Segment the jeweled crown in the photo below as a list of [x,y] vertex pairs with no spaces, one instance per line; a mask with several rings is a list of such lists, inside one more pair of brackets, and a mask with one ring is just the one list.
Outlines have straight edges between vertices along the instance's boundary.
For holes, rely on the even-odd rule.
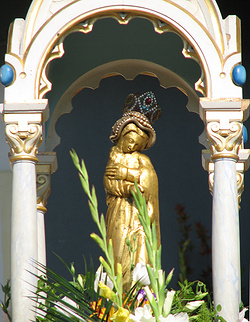
[[135,111],[140,113],[146,116],[152,125],[155,121],[155,120],[159,119],[161,115],[161,110],[156,100],[156,98],[153,92],[149,91],[142,94],[136,93],[138,94],[129,94],[125,102],[123,112],[126,113],[131,111]]

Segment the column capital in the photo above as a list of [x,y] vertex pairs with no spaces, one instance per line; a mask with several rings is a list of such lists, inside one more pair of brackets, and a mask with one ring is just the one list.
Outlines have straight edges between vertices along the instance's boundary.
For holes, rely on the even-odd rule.
[[214,100],[206,98],[200,98],[199,107],[200,116],[203,120],[206,126],[207,139],[210,145],[211,155],[212,161],[222,158],[231,158],[237,161],[239,160],[238,154],[240,145],[242,145],[242,136],[243,126],[242,122],[248,117],[248,113],[250,101],[241,99],[233,98],[218,99]]
[[38,162],[38,160],[36,156],[38,152],[38,148],[42,142],[42,113],[34,113],[30,114],[26,113],[8,113],[4,115],[4,121],[6,125],[5,129],[6,139],[10,146],[10,162],[13,162],[21,160],[28,160]]
[[239,160],[238,151],[239,153],[239,148],[242,142],[242,138],[243,124],[240,122],[235,121],[229,122],[225,127],[221,122],[217,121],[212,121],[207,123],[206,129],[207,131],[207,137],[210,144],[211,156],[211,160],[213,161],[224,158],[228,158],[233,159],[237,162]]
[[56,153],[54,152],[46,152],[44,153],[39,153],[38,156],[38,163],[36,164],[37,186],[37,209],[43,212],[44,213],[46,213],[47,209],[46,210],[47,200],[50,194],[51,174],[55,172],[57,168],[57,162]]

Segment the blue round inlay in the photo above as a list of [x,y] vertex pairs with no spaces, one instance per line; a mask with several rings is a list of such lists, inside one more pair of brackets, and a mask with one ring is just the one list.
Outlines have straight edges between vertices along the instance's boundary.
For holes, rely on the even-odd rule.
[[233,69],[232,74],[232,78],[234,83],[239,86],[243,86],[245,84],[246,80],[246,69],[241,65],[236,65]]
[[243,143],[245,144],[248,140],[248,133],[247,129],[243,124]]
[[9,65],[7,64],[5,64],[1,66],[0,71],[0,80],[3,85],[6,86],[10,85],[13,82],[14,78],[14,72],[13,68]]

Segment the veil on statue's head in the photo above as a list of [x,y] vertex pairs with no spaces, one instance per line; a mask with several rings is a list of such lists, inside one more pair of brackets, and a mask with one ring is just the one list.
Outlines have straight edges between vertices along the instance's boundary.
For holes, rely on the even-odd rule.
[[145,149],[147,149],[154,145],[156,138],[156,133],[152,125],[154,121],[160,118],[161,114],[161,110],[156,100],[154,93],[150,91],[140,94],[129,94],[125,102],[123,110],[123,116],[113,125],[111,133],[110,138],[112,142],[116,142],[120,137],[123,130],[129,123],[133,123],[137,126],[142,130],[148,134],[149,139]]

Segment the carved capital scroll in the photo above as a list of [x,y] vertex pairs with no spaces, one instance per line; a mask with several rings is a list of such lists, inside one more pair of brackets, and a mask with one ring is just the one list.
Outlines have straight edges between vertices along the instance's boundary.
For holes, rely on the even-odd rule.
[[45,214],[47,211],[46,207],[47,203],[47,200],[50,194],[51,190],[51,174],[55,172],[57,168],[57,162],[56,153],[54,152],[42,152],[44,153],[39,153],[38,156],[39,161],[36,165],[36,172],[37,194],[37,209]]
[[237,180],[238,196],[238,202],[240,205],[241,200],[241,196],[244,190],[244,172],[240,171],[237,171],[236,176],[237,176]]
[[37,173],[37,209],[42,211],[44,214],[47,210],[46,208],[47,202],[47,200],[49,196],[51,191],[50,186],[51,178],[50,173]]
[[207,122],[207,136],[210,143],[211,155],[211,160],[213,161],[220,158],[231,158],[237,161],[239,160],[238,154],[239,148],[242,142],[242,136],[243,124],[237,121],[229,122],[229,127],[226,129],[221,127],[221,123],[217,121]]
[[37,162],[38,160],[36,156],[38,151],[38,148],[42,142],[42,114],[6,114],[4,118],[6,125],[5,129],[6,139],[10,147],[10,161],[12,162],[20,160],[29,160]]

